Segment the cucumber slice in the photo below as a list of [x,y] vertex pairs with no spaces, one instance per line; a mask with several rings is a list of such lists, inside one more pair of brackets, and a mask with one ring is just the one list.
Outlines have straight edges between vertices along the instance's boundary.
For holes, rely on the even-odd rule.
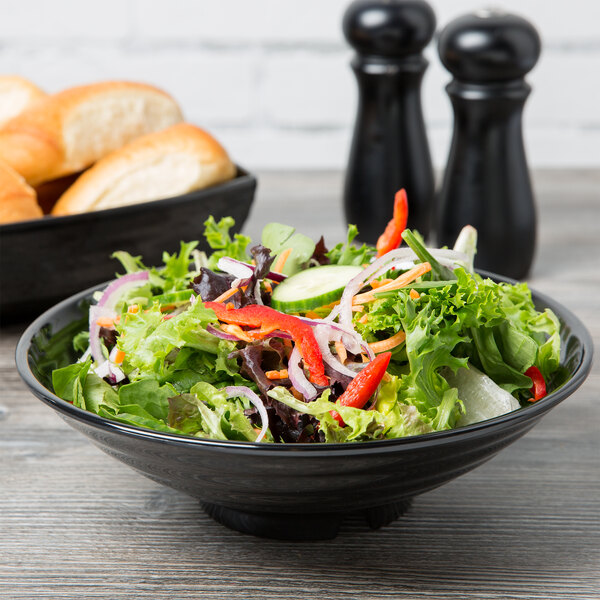
[[289,277],[279,284],[273,291],[271,303],[272,307],[283,312],[298,312],[310,310],[339,300],[348,282],[363,270],[362,267],[345,265],[326,265],[305,270]]

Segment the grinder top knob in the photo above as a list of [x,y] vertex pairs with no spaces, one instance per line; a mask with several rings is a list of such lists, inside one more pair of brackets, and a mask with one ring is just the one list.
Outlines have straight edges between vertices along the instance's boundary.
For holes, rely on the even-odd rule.
[[350,45],[360,54],[388,58],[400,58],[421,52],[426,45],[430,42],[435,31],[436,21],[432,8],[424,0],[355,0],[346,10],[343,21],[343,32]]
[[443,29],[439,38],[439,55],[444,65],[458,80],[469,83],[487,83],[508,81],[521,78],[535,66],[541,51],[541,42],[539,34],[533,25],[522,17],[493,10],[482,10],[456,19]]

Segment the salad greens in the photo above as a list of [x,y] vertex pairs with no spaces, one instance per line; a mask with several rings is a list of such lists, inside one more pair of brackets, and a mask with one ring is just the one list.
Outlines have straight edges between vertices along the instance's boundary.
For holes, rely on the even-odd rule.
[[[182,243],[178,253],[163,255],[163,267],[147,267],[140,257],[116,251],[115,255],[126,273],[97,296],[87,318],[60,332],[53,350],[51,340],[44,340],[39,350],[47,355],[55,393],[74,406],[120,422],[165,432],[224,440],[276,442],[350,442],[401,437],[448,429],[497,416],[540,398],[559,365],[560,349],[559,322],[551,310],[536,311],[527,284],[496,283],[471,271],[476,234],[467,230],[455,250],[429,249],[415,232],[404,231],[403,236],[409,247],[388,251],[381,257],[371,245],[354,246],[357,228],[350,225],[347,240],[328,251],[322,238],[316,242],[289,226],[273,223],[264,227],[260,245],[252,246],[249,237],[230,233],[234,219],[209,220],[205,224],[205,237],[212,254],[197,251],[197,242]],[[319,303],[319,296],[310,296],[311,307],[288,316],[270,307],[271,293],[283,279],[293,289],[295,273],[319,271],[323,265],[365,267],[343,271],[351,278],[334,304]]]

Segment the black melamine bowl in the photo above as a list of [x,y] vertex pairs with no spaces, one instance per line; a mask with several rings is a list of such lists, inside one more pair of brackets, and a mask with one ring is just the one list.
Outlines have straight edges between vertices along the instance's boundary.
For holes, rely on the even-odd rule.
[[580,320],[558,303],[543,295],[533,293],[537,308],[550,307],[560,319],[563,349],[556,390],[536,403],[514,412],[480,423],[453,430],[399,439],[349,444],[263,444],[209,440],[151,431],[111,421],[77,408],[52,393],[48,378],[50,369],[59,365],[61,359],[42,349],[50,326],[55,332],[82,316],[78,304],[90,297],[94,288],[65,300],[36,319],[23,334],[16,351],[16,363],[20,375],[35,395],[58,412],[69,424],[89,437],[101,449],[154,480],[198,498],[207,512],[218,521],[234,529],[252,534],[283,539],[322,539],[334,537],[345,513],[363,511],[370,526],[376,528],[398,517],[408,506],[412,497],[437,487],[483,463],[531,429],[543,415],[574,392],[588,375],[592,360],[592,339]]
[[217,219],[230,215],[236,220],[235,231],[239,231],[248,216],[256,187],[256,178],[239,167],[236,177],[228,182],[175,197],[128,206],[68,216],[50,217],[4,225],[0,225],[0,318],[3,324],[33,317],[45,309],[81,290],[113,278],[120,265],[109,257],[116,250],[125,250],[134,255],[142,255],[147,264],[160,264],[163,250],[173,253],[179,249],[180,241],[200,240],[199,250],[208,250],[207,246],[203,247],[203,223],[211,214]]

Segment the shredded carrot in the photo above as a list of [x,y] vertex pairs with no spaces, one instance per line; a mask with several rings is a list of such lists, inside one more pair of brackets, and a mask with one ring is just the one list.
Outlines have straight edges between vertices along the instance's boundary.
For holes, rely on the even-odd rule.
[[287,369],[283,369],[281,370],[276,370],[266,371],[265,374],[266,377],[271,380],[278,379],[283,379],[288,378],[288,371]]
[[239,339],[248,342],[252,342],[253,340],[239,325],[229,324],[221,324],[221,329],[225,332],[235,336]]
[[160,306],[160,311],[163,312],[167,312],[175,308],[175,305],[173,304],[166,304]]
[[226,306],[226,310],[234,310],[235,308],[233,302],[229,302],[224,306]]
[[365,324],[367,322],[368,318],[368,313],[365,313],[359,320],[358,322],[362,324]]
[[390,283],[395,280],[387,278],[389,279],[378,280],[374,280],[370,282],[370,284],[373,289],[376,289],[384,285],[386,285]]
[[340,303],[340,299],[329,304],[319,307],[319,310],[333,310],[334,307]]
[[114,320],[115,323],[119,323],[121,320],[121,315],[117,315],[117,316]]
[[264,280],[265,291],[270,294],[272,293],[272,286],[269,281]]
[[277,329],[277,325],[267,325],[263,324],[260,329],[256,329],[248,330],[245,333],[250,337],[254,339],[261,339],[263,338]]
[[406,337],[405,333],[401,330],[394,335],[387,339],[381,341],[370,343],[369,346],[374,353],[379,353],[387,351],[403,343]]
[[99,317],[96,322],[100,327],[104,327],[108,328],[113,326],[114,324],[114,318],[112,317]]
[[131,314],[134,314],[138,312],[139,310],[139,306],[136,304],[134,304],[129,306],[127,312]]
[[231,288],[220,295],[213,301],[215,302],[223,302],[228,299],[240,290],[239,289],[238,287],[234,287],[236,288]]
[[125,357],[125,352],[121,350],[118,350],[116,353],[114,360],[114,363],[117,364],[122,364],[123,361]]
[[369,362],[370,361],[369,357],[365,354],[361,354],[362,362],[365,363]]
[[278,257],[273,265],[271,270],[277,273],[281,273],[284,266],[292,251],[292,248],[286,248]]
[[[377,289],[377,293],[401,288],[406,286],[418,278],[431,270],[431,266],[429,262],[424,262],[417,265],[412,269],[401,275],[390,283],[382,286]],[[373,291],[354,296],[353,300],[353,304],[362,304],[374,301],[376,298]]]
[[414,300],[418,300],[420,298],[420,294],[415,289],[411,289],[410,292],[410,298]]
[[364,306],[362,305],[353,305],[350,309],[354,312],[363,312],[364,310]]
[[263,336],[265,336],[271,333],[276,330],[278,328],[277,324],[272,324],[268,325],[263,323],[261,326],[260,331]]
[[308,311],[304,314],[308,318],[314,319],[318,319],[320,318],[319,314],[314,311]]
[[346,349],[344,345],[341,341],[336,341],[334,345],[335,345],[336,352],[338,356],[340,361],[344,364],[347,358],[347,353]]

